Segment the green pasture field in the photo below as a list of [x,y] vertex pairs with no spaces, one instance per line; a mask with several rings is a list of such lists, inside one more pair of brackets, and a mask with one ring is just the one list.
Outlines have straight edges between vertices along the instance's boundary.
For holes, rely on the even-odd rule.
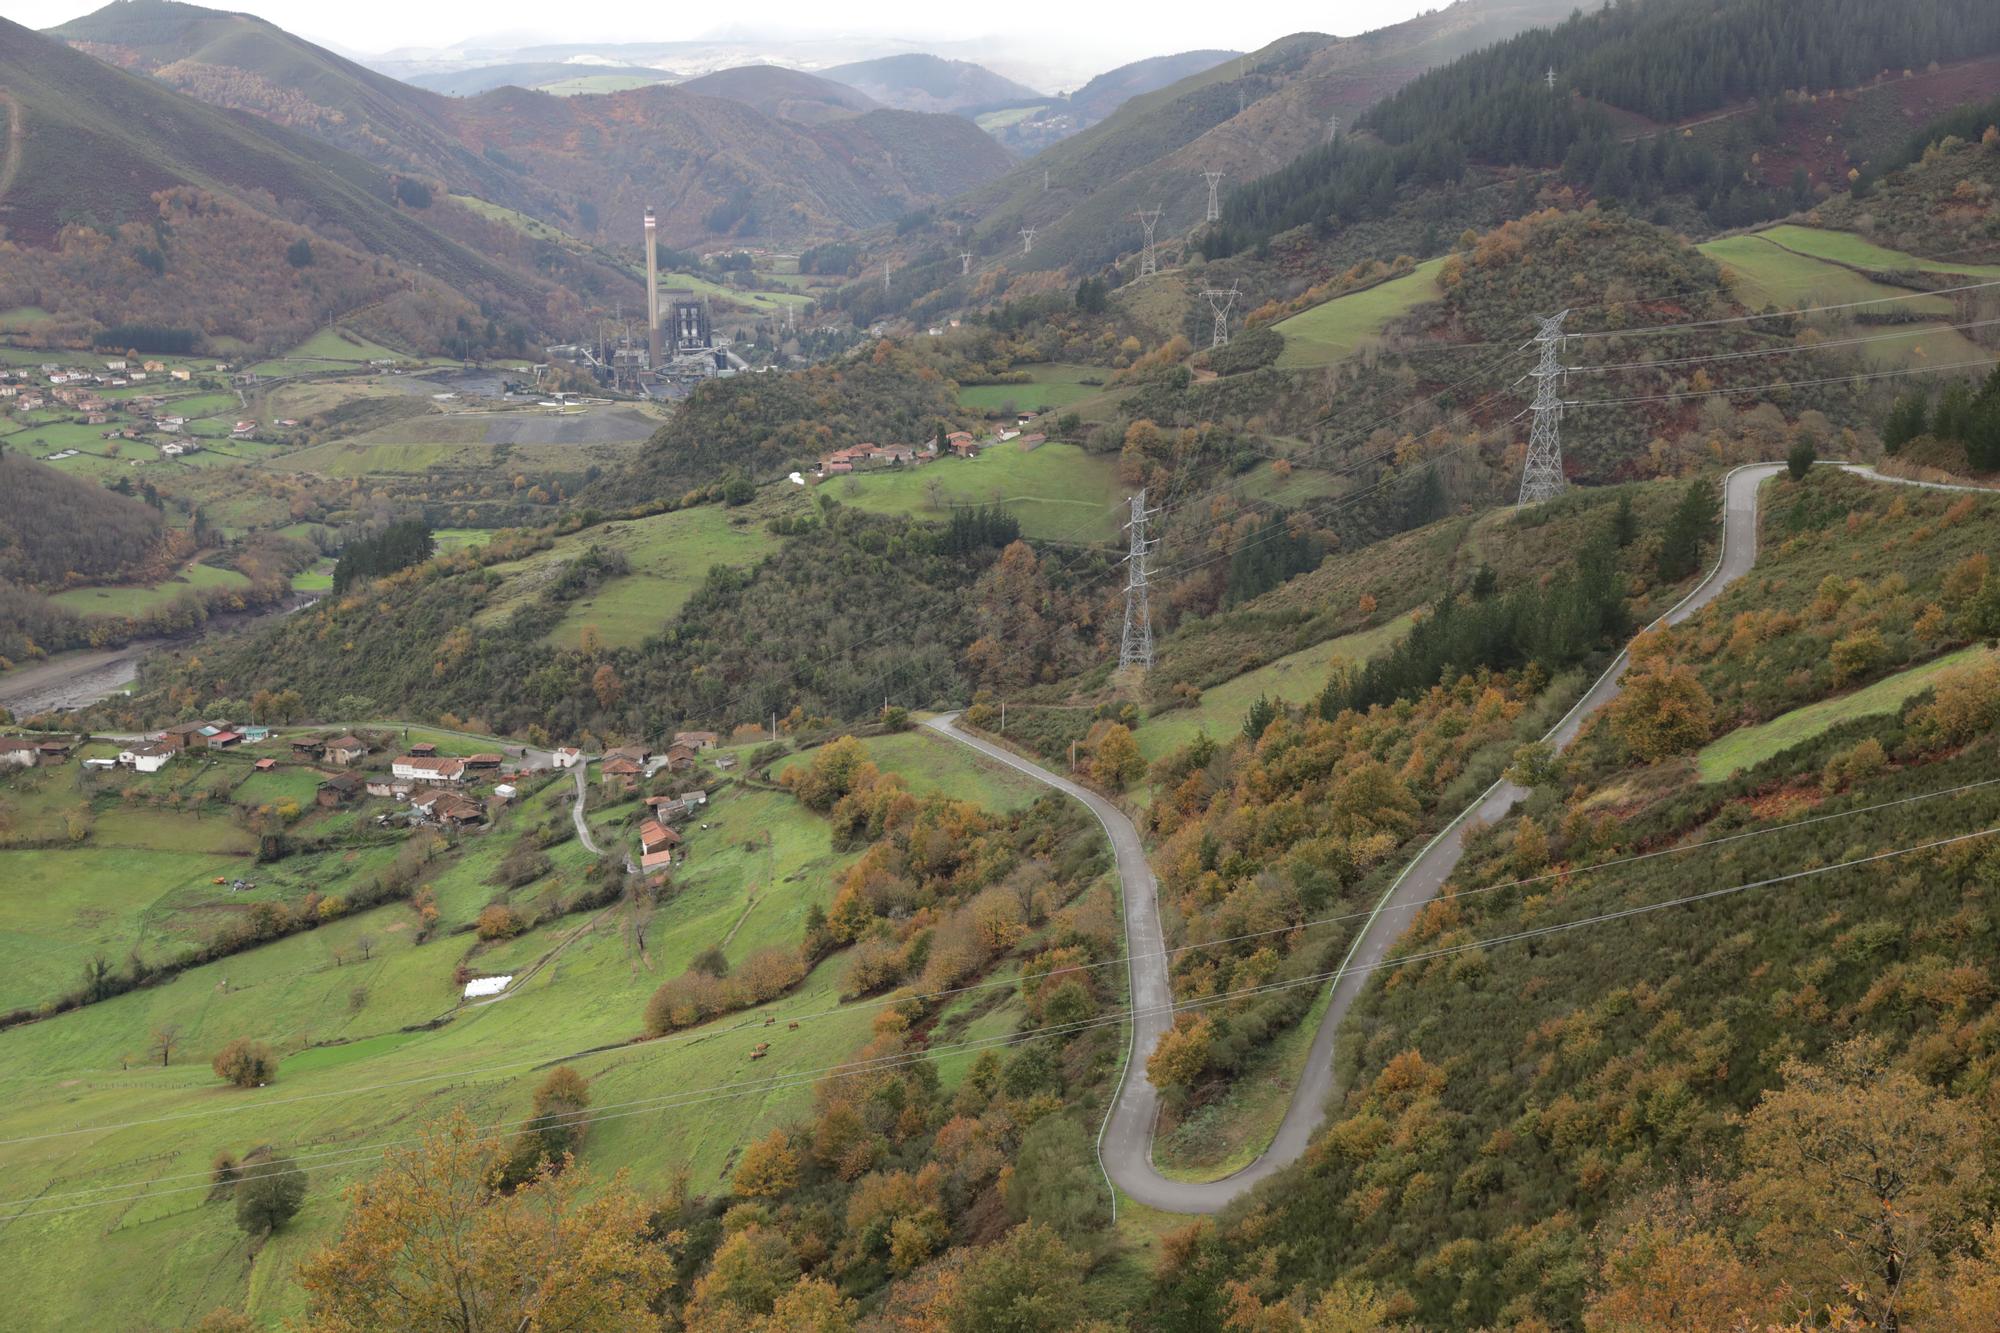
[[342,329],[335,328],[320,330],[282,356],[255,364],[250,369],[258,375],[286,374],[353,369],[376,359],[408,360],[407,356],[361,335]]
[[[1876,282],[1846,267],[1789,250],[1763,235],[1744,235],[1723,238],[1701,244],[1697,248],[1724,267],[1739,301],[1753,309],[1796,307],[1910,297],[1908,290]],[[1896,301],[1895,306],[1924,316],[1949,316],[1952,308],[1949,297],[1921,297]]]
[[1712,742],[1697,753],[1696,762],[1702,782],[1719,782],[1790,748],[1817,737],[1833,727],[1857,718],[1897,712],[1908,699],[1930,688],[1942,672],[1992,655],[1993,650],[1977,646],[1966,648],[1884,678],[1856,691],[1791,710],[1764,723],[1741,728]]
[[1853,233],[1784,224],[1756,232],[1757,236],[1796,252],[1837,263],[1886,272],[1922,271],[1978,278],[2000,278],[2000,264],[1968,264],[1929,259],[1877,245]]
[[[698,1192],[714,1191],[744,1145],[811,1104],[810,1073],[839,1063],[866,1039],[876,1006],[838,1006],[839,956],[821,965],[795,993],[762,1008],[653,1042],[633,1044],[649,993],[701,950],[722,943],[736,962],[762,947],[796,945],[809,903],[826,903],[852,855],[831,850],[826,824],[780,793],[732,791],[717,796],[706,812],[709,829],[689,825],[691,856],[660,903],[642,912],[629,902],[551,922],[507,943],[485,947],[452,926],[500,891],[479,882],[516,825],[476,837],[435,882],[448,927],[420,945],[407,904],[392,903],[191,971],[175,980],[12,1031],[0,1049],[0,1161],[17,1197],[46,1201],[8,1222],[9,1244],[38,1270],[15,1294],[16,1315],[39,1327],[89,1320],[126,1328],[156,1322],[161,1309],[198,1313],[227,1302],[268,1320],[300,1312],[290,1268],[339,1224],[342,1188],[374,1167],[384,1144],[409,1138],[425,1121],[458,1107],[499,1134],[525,1114],[530,1092],[552,1063],[568,1061],[590,1078],[597,1107],[582,1159],[601,1178],[629,1166],[641,1189],[657,1189],[684,1167]],[[213,1153],[267,1144],[301,1156],[311,1182],[305,1211],[252,1258],[225,1202],[210,1199],[205,1176]],[[205,1067],[214,1049],[239,1034],[270,1041],[283,1057],[275,1084],[248,1092],[223,1087]],[[479,974],[529,973],[499,1001],[461,1004],[452,972],[461,962]],[[181,1044],[166,1067],[147,1052],[153,1030],[178,1025]],[[573,841],[551,849],[561,874],[575,874],[585,856]],[[538,819],[570,788],[560,781],[531,801]],[[52,1125],[119,1127],[67,1137],[42,1138]],[[145,1202],[121,1197],[128,1182],[150,1182],[157,1192]],[[108,1207],[55,1211],[85,1197]],[[751,1063],[751,1047],[766,1041],[769,1058]]]
[[593,527],[565,536],[547,551],[490,567],[509,580],[497,598],[475,618],[491,624],[530,597],[558,568],[595,545],[624,552],[632,572],[605,581],[593,592],[568,604],[564,617],[551,634],[551,641],[571,646],[580,643],[585,627],[594,627],[602,643],[632,647],[660,631],[717,564],[740,566],[750,564],[776,549],[778,542],[756,515],[711,505]]
[[[1030,383],[972,385],[959,387],[957,399],[963,408],[984,413],[1035,412],[1045,409],[1060,410],[1097,392],[1111,372],[1102,367],[1061,363],[1045,363],[1019,368],[1031,374]],[[1085,384],[1086,379],[1100,381],[1096,384]]]
[[1388,323],[1441,296],[1436,277],[1443,259],[1432,259],[1418,265],[1409,273],[1360,291],[1340,296],[1288,318],[1273,326],[1286,340],[1276,365],[1282,368],[1306,368],[1336,364],[1378,340]]
[[188,566],[172,578],[153,585],[127,585],[73,588],[54,594],[50,600],[80,615],[139,616],[169,605],[183,592],[249,586],[249,579],[238,571],[196,563]]
[[[1010,442],[990,447],[974,459],[942,458],[923,466],[879,469],[831,479],[825,483],[841,501],[872,512],[943,520],[952,506],[999,504],[1019,521],[1024,537],[1089,542],[1114,539],[1120,531],[1125,490],[1116,477],[1114,458],[1089,454],[1078,445],[1050,442],[1028,452]],[[932,484],[938,487],[937,505],[932,505]]]
[[[870,758],[881,770],[900,776],[910,791],[920,796],[938,794],[971,802],[993,812],[1011,812],[1032,804],[1049,790],[1043,785],[960,744],[938,736],[924,728],[860,740]],[[775,774],[810,763],[811,750],[788,757],[773,768]]]
[[1238,733],[1251,706],[1260,695],[1295,706],[1316,697],[1325,684],[1331,658],[1338,655],[1358,664],[1394,645],[1410,629],[1411,617],[1406,614],[1374,627],[1308,647],[1202,691],[1200,702],[1194,707],[1158,714],[1145,720],[1134,733],[1142,754],[1151,762],[1175,751],[1205,729],[1216,741],[1226,741]]

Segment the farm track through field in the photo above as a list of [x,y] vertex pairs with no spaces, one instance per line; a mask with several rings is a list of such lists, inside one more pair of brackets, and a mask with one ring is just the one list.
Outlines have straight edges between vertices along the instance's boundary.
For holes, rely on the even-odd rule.
[[[1145,1062],[1174,1019],[1174,1003],[1155,880],[1137,827],[1110,799],[1009,750],[956,729],[956,713],[932,719],[925,725],[1080,801],[1100,820],[1113,849],[1120,881],[1133,1018],[1126,1068],[1099,1140],[1099,1160],[1108,1178],[1135,1201],[1166,1211],[1191,1214],[1216,1213],[1304,1155],[1336,1090],[1333,1051],[1340,1027],[1374,971],[1383,966],[1413,912],[1439,894],[1459,863],[1469,830],[1494,824],[1530,793],[1502,777],[1427,843],[1392,881],[1352,943],[1331,983],[1331,995],[1282,1123],[1269,1146],[1255,1161],[1225,1178],[1203,1182],[1174,1180],[1162,1175],[1151,1160],[1160,1096],[1145,1074]],[[1710,603],[1754,566],[1758,531],[1758,491],[1763,481],[1785,470],[1782,463],[1739,466],[1724,478],[1723,541],[1715,565],[1688,595],[1649,627],[1680,623]],[[1575,740],[1585,721],[1617,696],[1630,653],[1624,649],[1544,739],[1559,751]],[[1981,491],[1987,488],[1907,481],[1856,464],[1831,464],[1874,481],[1953,491]]]

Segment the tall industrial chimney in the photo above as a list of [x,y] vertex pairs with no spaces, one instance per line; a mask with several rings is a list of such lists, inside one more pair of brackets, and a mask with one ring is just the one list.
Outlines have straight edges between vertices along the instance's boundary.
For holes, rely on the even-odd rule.
[[657,264],[656,220],[654,210],[649,207],[644,211],[644,227],[646,262],[649,367],[656,372],[662,366],[662,343]]

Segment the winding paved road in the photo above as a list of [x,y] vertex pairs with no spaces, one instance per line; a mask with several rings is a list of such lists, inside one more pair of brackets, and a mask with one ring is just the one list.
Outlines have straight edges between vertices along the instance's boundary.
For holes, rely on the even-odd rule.
[[[1334,1090],[1333,1047],[1338,1031],[1371,974],[1403,932],[1409,913],[1437,895],[1461,858],[1468,827],[1489,824],[1505,816],[1529,792],[1505,779],[1498,781],[1426,845],[1391,884],[1344,957],[1299,1083],[1271,1145],[1256,1161],[1226,1178],[1208,1182],[1175,1181],[1160,1174],[1151,1158],[1159,1095],[1143,1074],[1145,1061],[1172,1020],[1172,994],[1157,901],[1157,886],[1136,827],[1110,800],[1001,747],[959,731],[951,713],[927,722],[932,729],[1081,801],[1095,814],[1111,839],[1121,880],[1134,1013],[1132,1047],[1111,1114],[1100,1136],[1100,1158],[1107,1175],[1132,1198],[1149,1206],[1179,1213],[1215,1213],[1261,1181],[1300,1158],[1321,1121]],[[1654,624],[1678,624],[1707,605],[1755,564],[1758,487],[1784,468],[1780,463],[1735,468],[1725,479],[1723,550],[1705,579]],[[1587,719],[1616,696],[1630,657],[1624,650],[1544,739],[1558,750],[1571,744]]]

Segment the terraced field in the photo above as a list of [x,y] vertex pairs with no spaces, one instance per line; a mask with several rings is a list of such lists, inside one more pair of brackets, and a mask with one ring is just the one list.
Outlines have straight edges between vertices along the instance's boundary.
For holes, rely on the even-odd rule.
[[53,595],[52,601],[78,614],[133,617],[143,615],[170,605],[183,593],[221,588],[248,588],[250,580],[239,571],[193,562],[172,578],[153,585],[129,585],[72,588]]
[[1386,326],[1419,306],[1442,297],[1435,277],[1443,262],[1440,257],[1420,264],[1409,273],[1361,291],[1337,297],[1282,321],[1272,327],[1285,338],[1285,346],[1276,363],[1282,368],[1308,368],[1338,363],[1378,340]]
[[1018,520],[1025,537],[1090,542],[1116,537],[1124,516],[1117,510],[1128,492],[1117,480],[1113,456],[1089,454],[1078,445],[1051,442],[1029,451],[1012,442],[991,447],[975,459],[944,458],[920,467],[887,469],[854,474],[824,482],[841,501],[869,511],[940,520],[955,506],[999,504]]

